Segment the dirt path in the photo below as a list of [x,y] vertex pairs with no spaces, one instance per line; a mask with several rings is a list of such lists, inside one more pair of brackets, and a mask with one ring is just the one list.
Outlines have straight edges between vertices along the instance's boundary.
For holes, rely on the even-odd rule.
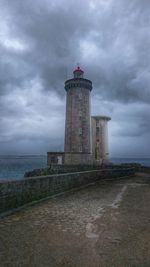
[[150,190],[149,175],[140,174],[135,178],[121,182],[116,182],[105,184],[98,183],[74,193],[51,199],[35,206],[30,207],[0,220],[0,267],[23,267],[27,266],[34,267],[86,267],[133,267],[150,267]]

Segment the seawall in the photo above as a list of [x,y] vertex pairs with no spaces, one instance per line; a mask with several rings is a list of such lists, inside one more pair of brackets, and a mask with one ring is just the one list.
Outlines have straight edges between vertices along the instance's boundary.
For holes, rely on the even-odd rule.
[[29,178],[25,178],[21,180],[5,181],[0,181],[0,213],[2,213],[22,206],[45,198],[50,197],[63,192],[89,184],[98,180],[107,178],[114,179],[120,177],[130,176],[134,175],[134,168],[124,168],[120,169],[116,169],[96,170],[80,172],[60,174],[56,175],[41,176]]

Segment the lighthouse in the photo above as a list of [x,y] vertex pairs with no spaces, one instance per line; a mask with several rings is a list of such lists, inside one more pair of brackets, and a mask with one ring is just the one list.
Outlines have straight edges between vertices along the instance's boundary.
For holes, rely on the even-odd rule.
[[78,66],[73,72],[73,77],[65,81],[66,99],[66,111],[65,130],[65,134],[64,151],[55,152],[47,152],[47,162],[48,166],[59,165],[100,165],[109,163],[108,138],[108,121],[112,118],[105,116],[91,116],[91,98],[92,82],[88,79],[84,78],[84,71]]
[[79,165],[86,164],[90,164],[92,159],[91,142],[91,122],[90,99],[90,93],[92,89],[92,82],[89,80],[84,78],[84,71],[78,66],[73,72],[73,78],[68,80],[65,82],[66,98],[66,111],[65,134],[65,144],[64,148],[65,156],[65,164],[74,165],[74,164]]

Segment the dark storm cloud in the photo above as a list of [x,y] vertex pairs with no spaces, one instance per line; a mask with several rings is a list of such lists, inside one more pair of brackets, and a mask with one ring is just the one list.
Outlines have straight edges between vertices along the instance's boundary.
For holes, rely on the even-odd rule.
[[[11,25],[11,35],[17,36],[29,47],[26,52],[15,54],[15,60],[20,62],[20,67],[24,70],[26,63],[30,71],[28,74],[30,80],[30,75],[37,75],[41,78],[44,88],[50,90],[58,90],[60,94],[60,87],[64,80],[67,66],[70,70],[76,61],[81,61],[81,64],[85,65],[97,89],[97,94],[99,89],[104,98],[112,98],[121,101],[148,101],[147,94],[149,94],[149,87],[150,55],[149,51],[150,39],[148,35],[150,25],[148,7],[150,4],[148,1],[115,1],[108,1],[106,5],[102,6],[103,1],[60,1],[55,1],[55,4],[48,1],[36,1],[36,4],[30,0],[21,2],[16,0],[11,2],[6,0],[3,4],[8,10],[9,15],[7,20],[9,28]],[[13,73],[8,73],[8,78],[19,80],[20,73],[15,72]],[[10,64],[14,57],[13,51],[10,60]],[[97,58],[96,62],[94,61],[92,57]],[[26,74],[22,79],[27,79]],[[96,47],[94,52],[92,45]],[[91,46],[91,53],[88,51]]]
[[97,89],[97,93],[101,93],[104,98],[117,100],[124,102],[137,102],[135,101],[149,102],[150,96],[150,92],[149,88],[150,82],[150,38],[149,34],[150,24],[150,18],[148,10],[150,7],[150,1],[122,1],[112,1],[111,4],[106,12],[106,17],[102,12],[100,15],[97,22],[97,30],[99,25],[99,31],[93,41],[97,46],[97,55],[100,50],[99,63],[96,59],[96,73],[93,65],[93,80]]
[[[66,9],[66,3],[62,4],[62,6],[57,5],[53,7],[53,4],[46,2],[37,1],[35,6],[32,1],[19,2],[21,1],[13,1],[13,3],[9,1],[5,1],[5,7],[7,2],[8,11],[10,15],[7,21],[9,26],[13,25],[11,34],[20,38],[29,48],[27,52],[20,53],[16,56],[16,60],[22,60],[22,63],[27,63],[30,69],[34,70],[33,75],[38,75],[41,79],[45,89],[52,90],[58,90],[60,93],[60,80],[63,85],[66,74],[66,66],[76,62],[78,51],[78,40],[86,34],[91,26],[91,23],[87,15],[83,16],[82,13],[82,5],[84,10],[85,5],[76,0],[76,5],[81,7],[79,8],[77,13],[73,3],[71,4],[67,3],[68,7]],[[14,57],[12,52],[11,59]],[[23,67],[21,63],[19,67]],[[24,77],[25,81],[28,77]]]
[[[38,0],[34,1],[28,0],[24,1],[16,0],[0,0],[0,97],[0,108],[1,140],[9,139],[13,141],[17,137],[22,140],[27,138],[30,142],[34,136],[38,139],[37,129],[42,126],[46,134],[39,133],[40,139],[46,141],[57,133],[57,123],[61,124],[59,130],[63,133],[64,124],[59,122],[64,121],[64,80],[72,75],[72,70],[78,61],[85,71],[85,76],[93,81],[93,103],[95,115],[104,112],[113,118],[114,136],[142,136],[150,132],[149,112],[150,92],[150,17],[149,13],[150,5],[149,0],[110,0],[106,1],[102,0],[58,1]],[[51,97],[52,101],[48,102],[47,97]]]

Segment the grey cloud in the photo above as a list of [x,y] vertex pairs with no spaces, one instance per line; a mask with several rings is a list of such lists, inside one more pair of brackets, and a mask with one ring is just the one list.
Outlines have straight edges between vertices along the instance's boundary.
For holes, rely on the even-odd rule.
[[[59,88],[63,85],[66,72],[65,66],[71,69],[73,64],[80,60],[84,67],[88,62],[87,73],[93,81],[95,86],[95,90],[106,99],[112,98],[122,102],[137,101],[147,101],[146,93],[148,85],[146,85],[144,96],[141,93],[141,88],[134,88],[133,83],[141,78],[144,84],[144,79],[140,75],[141,72],[150,70],[148,57],[150,40],[147,35],[150,25],[148,20],[149,16],[147,9],[148,2],[144,1],[143,5],[138,1],[131,2],[129,1],[111,1],[107,8],[102,9],[101,4],[96,10],[90,11],[88,1],[67,2],[67,8],[65,0],[61,6],[56,0],[56,5],[54,8],[51,3],[38,1],[36,5],[30,0],[24,2],[16,1],[6,1],[8,9],[11,14],[10,22],[13,21],[13,32],[29,44],[30,48],[28,52],[18,56],[18,60],[21,58],[26,62],[29,68],[33,70],[32,76],[38,75],[41,79],[44,89],[49,90],[54,90],[60,93],[65,92]],[[97,56],[99,60],[96,64],[90,58],[82,59],[83,50],[79,48],[79,43],[86,39],[97,44]],[[22,79],[26,80],[31,78],[28,72],[29,77],[25,75]],[[96,33],[93,37],[89,38],[92,31]],[[80,7],[77,12],[76,6]],[[19,65],[23,66],[23,62]]]

